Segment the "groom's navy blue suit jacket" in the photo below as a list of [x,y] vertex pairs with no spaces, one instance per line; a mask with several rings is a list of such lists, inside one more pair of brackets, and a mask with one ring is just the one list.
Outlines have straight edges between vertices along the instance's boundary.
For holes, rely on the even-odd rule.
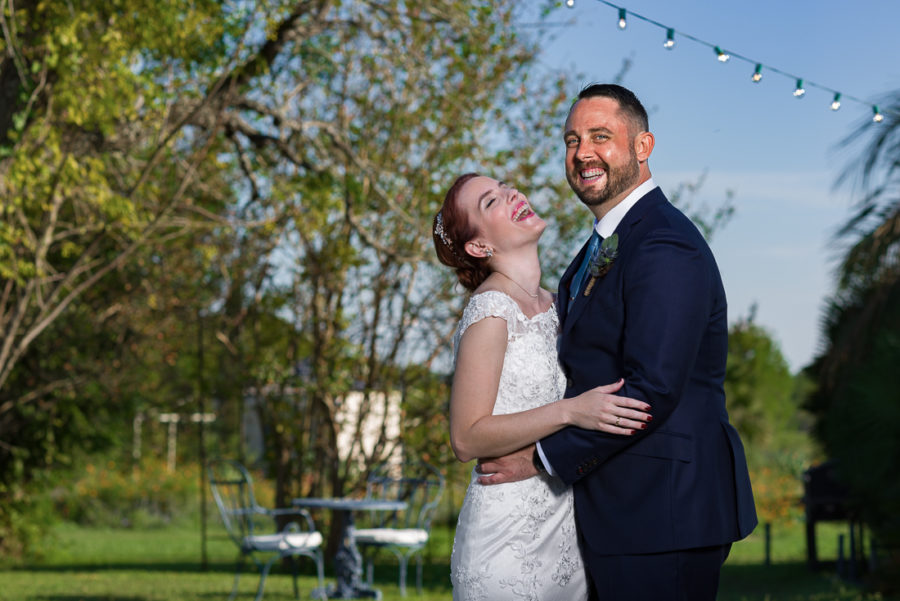
[[585,550],[598,555],[643,554],[726,544],[744,537],[754,529],[757,519],[743,447],[736,431],[728,421],[723,387],[726,365],[728,329],[724,288],[712,253],[696,227],[655,188],[637,202],[618,225],[618,255],[607,274],[598,279],[587,297],[580,292],[574,301],[569,300],[569,284],[585,253],[583,247],[560,281],[558,301],[562,331],[559,357],[568,380],[566,397],[574,396],[596,386],[625,378],[625,386],[618,394],[643,400],[651,404],[653,419],[647,429],[627,437],[569,427],[541,441],[542,450],[556,473],[574,487],[577,521]]

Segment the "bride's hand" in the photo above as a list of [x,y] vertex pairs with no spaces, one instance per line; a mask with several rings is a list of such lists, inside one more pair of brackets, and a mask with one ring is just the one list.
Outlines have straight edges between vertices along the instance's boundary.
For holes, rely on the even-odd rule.
[[565,400],[568,404],[568,419],[570,424],[578,427],[606,432],[612,434],[629,435],[646,428],[652,417],[649,412],[652,406],[643,401],[613,394],[621,389],[625,381],[621,379],[615,383],[594,388],[579,395]]

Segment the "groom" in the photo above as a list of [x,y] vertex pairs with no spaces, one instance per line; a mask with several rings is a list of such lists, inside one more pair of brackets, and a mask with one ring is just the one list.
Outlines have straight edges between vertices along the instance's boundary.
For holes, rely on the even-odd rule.
[[591,260],[592,239],[579,253],[560,281],[558,303],[562,331],[559,358],[567,378],[566,398],[623,377],[626,383],[619,394],[649,402],[653,419],[646,428],[626,437],[569,427],[513,455],[480,461],[481,483],[492,484],[523,479],[545,469],[574,487],[576,514],[583,557],[600,600],[711,601],[716,597],[720,570],[733,542],[750,534],[757,521],[743,447],[727,416],[723,386],[726,364],[728,330],[725,293],[714,257],[698,229],[666,199],[651,177],[648,160],[655,144],[644,108],[632,92],[618,85],[596,84],[583,89],[570,110],[565,126],[566,174],[571,188],[597,219],[591,239],[614,238]]

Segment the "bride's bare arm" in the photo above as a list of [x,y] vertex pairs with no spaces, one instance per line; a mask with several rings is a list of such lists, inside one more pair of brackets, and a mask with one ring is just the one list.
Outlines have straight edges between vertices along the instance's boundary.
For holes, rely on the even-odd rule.
[[526,446],[569,425],[624,435],[632,434],[635,430],[644,428],[650,419],[648,403],[612,394],[621,388],[622,382],[599,387],[572,398],[561,400],[522,412],[502,415],[492,415],[497,394],[507,341],[507,323],[499,318],[489,317],[472,324],[461,337],[452,387],[450,406],[450,435],[452,448],[460,461],[466,462],[479,457],[494,457],[504,455]]

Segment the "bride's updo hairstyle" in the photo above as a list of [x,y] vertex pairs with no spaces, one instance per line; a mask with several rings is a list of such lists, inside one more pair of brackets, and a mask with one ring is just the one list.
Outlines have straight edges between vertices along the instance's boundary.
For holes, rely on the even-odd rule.
[[457,178],[446,194],[441,210],[435,216],[433,226],[433,238],[437,256],[442,263],[455,269],[459,281],[466,289],[473,291],[492,273],[488,265],[489,258],[474,257],[465,252],[464,245],[478,235],[477,228],[470,224],[466,214],[459,205],[459,194],[464,184],[473,178],[478,177],[479,173],[466,173]]

